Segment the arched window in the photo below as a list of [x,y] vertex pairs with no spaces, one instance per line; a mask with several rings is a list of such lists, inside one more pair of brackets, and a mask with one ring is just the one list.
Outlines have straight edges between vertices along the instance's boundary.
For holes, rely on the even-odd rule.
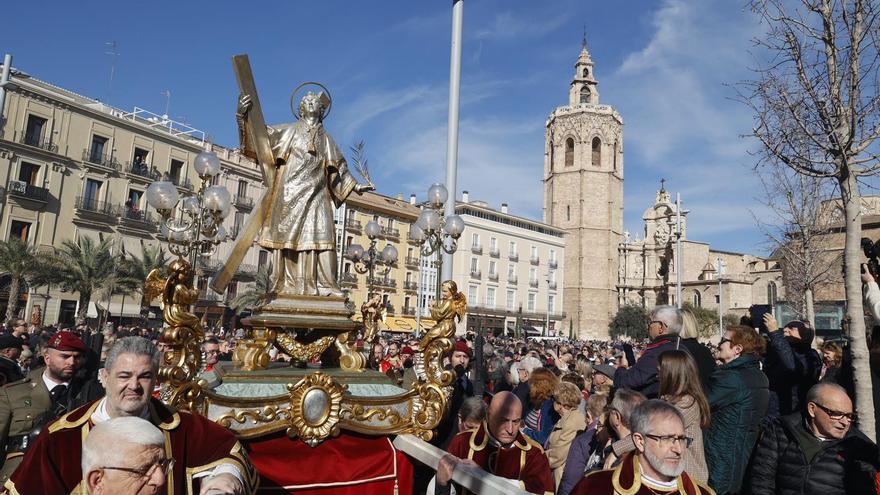
[[583,86],[580,91],[580,98],[579,102],[582,103],[589,103],[590,101],[591,92],[588,86]]
[[594,137],[592,141],[592,156],[591,161],[593,166],[597,167],[601,166],[601,141],[598,137]]
[[694,307],[699,308],[701,308],[701,293],[697,290],[695,290],[693,294],[693,303]]
[[583,76],[584,78],[588,78],[589,76],[589,70],[588,68],[584,68],[583,71]]
[[771,307],[775,307],[777,300],[777,288],[776,283],[772,281],[768,283],[767,290],[767,304],[771,305]]
[[613,158],[613,171],[617,171],[618,167],[618,163],[619,145],[618,141],[614,141]]
[[565,167],[573,166],[574,162],[574,142],[573,138],[568,138],[565,142]]

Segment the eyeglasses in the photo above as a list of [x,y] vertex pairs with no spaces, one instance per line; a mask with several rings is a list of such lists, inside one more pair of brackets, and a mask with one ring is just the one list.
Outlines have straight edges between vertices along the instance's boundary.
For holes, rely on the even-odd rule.
[[822,405],[817,402],[811,402],[815,405],[828,415],[830,419],[839,421],[845,419],[851,422],[855,421],[857,419],[857,415],[852,412],[847,413],[845,412],[833,410]]
[[719,340],[718,347],[722,346],[725,342],[729,342],[732,343],[732,341],[731,340],[726,338],[727,337],[723,337]]
[[173,469],[175,461],[173,458],[167,458],[159,461],[143,470],[133,468],[106,466],[101,467],[98,469],[123,471],[137,476],[143,478],[150,478],[155,474],[157,470],[161,469],[164,474]]
[[693,438],[685,436],[667,435],[662,435],[644,434],[645,437],[658,441],[658,442],[662,448],[668,448],[675,443],[678,443],[688,449],[693,442]]

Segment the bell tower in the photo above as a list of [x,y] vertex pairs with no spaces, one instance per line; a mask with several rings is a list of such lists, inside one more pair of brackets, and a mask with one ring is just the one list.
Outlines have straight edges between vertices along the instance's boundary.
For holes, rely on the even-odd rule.
[[[623,119],[614,108],[600,103],[593,62],[585,40],[574,66],[575,72],[570,84],[568,105],[556,108],[546,121],[544,181],[544,221],[566,231],[565,265],[563,310],[580,338],[600,338],[608,336],[608,325],[618,309],[617,287],[619,258],[618,251],[623,235]],[[568,328],[569,322],[564,321],[561,328]]]

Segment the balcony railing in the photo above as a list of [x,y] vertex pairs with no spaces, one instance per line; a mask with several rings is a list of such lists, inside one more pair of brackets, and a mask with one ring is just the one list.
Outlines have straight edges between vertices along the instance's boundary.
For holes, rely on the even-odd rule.
[[341,276],[341,283],[345,284],[349,284],[356,285],[357,283],[357,276],[353,273],[348,272],[350,273],[343,273]]
[[118,171],[119,167],[119,164],[111,154],[100,154],[84,148],[83,153],[83,161],[90,164],[96,165],[107,170]]
[[555,269],[558,267],[558,263],[557,260],[553,259],[552,259],[548,261],[548,265],[550,269]]
[[241,209],[249,209],[253,208],[254,204],[254,200],[250,197],[245,195],[236,195],[233,201],[236,206]]
[[362,225],[360,221],[354,220],[348,219],[350,220],[346,220],[345,225],[346,229],[351,230],[356,232],[360,232],[362,228]]
[[368,284],[372,286],[384,287],[391,288],[396,288],[397,284],[396,285],[396,280],[386,277],[376,277],[368,279]]
[[409,267],[418,267],[420,262],[420,259],[416,257],[406,257],[405,260],[405,265]]
[[257,271],[257,267],[255,265],[247,264],[240,264],[237,272],[241,275],[248,276],[252,277],[256,275]]
[[152,214],[144,210],[143,210],[122,205],[117,207],[117,215],[124,220],[145,225],[152,225],[156,222]]
[[229,229],[228,232],[228,239],[233,240],[237,239],[239,234],[241,230],[241,226],[239,225],[235,225]]
[[393,304],[389,303],[385,303],[385,309],[388,315],[392,315],[396,314],[396,309]]
[[143,162],[126,162],[125,170],[128,174],[153,181],[161,179],[161,173],[155,168]]
[[536,256],[532,256],[531,258],[530,256],[530,264],[533,265],[539,265],[540,263],[540,258]]
[[100,215],[113,216],[113,205],[107,202],[99,201],[94,198],[88,197],[77,197],[75,204],[76,209],[83,212],[88,212]]
[[213,273],[218,271],[221,269],[222,265],[220,261],[215,259],[209,259],[201,258],[197,265],[206,272]]
[[418,283],[413,281],[405,281],[403,285],[405,290],[418,290]]
[[8,194],[10,195],[29,199],[42,202],[47,202],[49,197],[49,193],[48,189],[43,188],[31,185],[23,181],[13,181],[15,180],[9,182]]
[[499,278],[499,276],[497,272],[489,272],[488,275],[488,280],[491,281],[497,282]]
[[538,286],[538,281],[536,280],[530,280],[529,282],[529,286],[533,288],[537,288]]
[[53,153],[58,151],[57,145],[52,143],[50,139],[42,139],[38,136],[25,134],[21,139],[19,143],[42,149]]
[[481,277],[481,272],[479,269],[475,270],[472,269],[470,272],[470,277],[474,279],[480,279]]
[[500,251],[496,248],[490,248],[489,252],[489,256],[495,258],[499,258],[500,256]]
[[508,254],[508,257],[509,261],[517,262],[519,258],[518,255],[518,253],[512,253],[512,252]]
[[481,255],[483,253],[483,249],[482,245],[471,245],[471,250],[473,254]]
[[412,316],[416,314],[416,309],[417,308],[413,307],[404,306],[402,309],[402,314],[404,315],[408,315]]
[[517,284],[518,282],[518,277],[515,275],[508,275],[507,279],[509,284]]
[[207,290],[203,292],[199,292],[198,301],[213,302],[218,302],[222,299],[220,295],[212,291]]
[[181,188],[192,189],[192,184],[189,179],[185,177],[181,178],[182,177],[177,177],[171,176],[170,181],[176,186]]
[[549,282],[548,285],[549,290],[556,290],[557,288],[557,283],[555,282]]
[[382,230],[382,235],[387,238],[398,239],[399,239],[400,235],[399,229],[393,228],[383,227]]

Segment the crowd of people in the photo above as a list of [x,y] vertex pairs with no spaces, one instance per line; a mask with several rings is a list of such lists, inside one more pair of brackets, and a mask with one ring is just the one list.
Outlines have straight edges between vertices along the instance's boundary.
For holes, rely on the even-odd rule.
[[[470,335],[455,342],[447,364],[455,373],[449,410],[432,441],[448,453],[435,470],[417,468],[416,493],[450,493],[457,464],[472,463],[496,475],[518,481],[531,493],[564,495],[610,493],[757,493],[877,493],[878,448],[858,430],[846,349],[840,342],[824,342],[817,348],[810,326],[796,320],[780,326],[770,313],[764,317],[762,334],[750,325],[728,326],[718,342],[698,342],[694,315],[671,306],[658,306],[651,312],[646,341],[583,341]],[[14,320],[0,338],[0,432],[6,455],[0,473],[0,483],[21,493],[70,492],[81,480],[91,493],[108,493],[121,484],[121,473],[140,473],[143,486],[163,486],[163,473],[207,460],[189,452],[169,457],[160,448],[163,421],[176,414],[154,399],[159,356],[168,348],[158,329],[106,325],[101,331],[84,326],[64,328],[28,326],[25,320]],[[407,388],[416,380],[415,364],[418,339],[381,333],[365,350],[368,366]],[[248,460],[235,457],[234,436],[188,413],[177,442],[182,443],[210,431],[233,467]],[[202,347],[207,373],[220,361],[229,361],[243,330],[210,332]],[[203,472],[203,486],[217,487],[219,493],[245,493],[252,482],[240,469]],[[106,444],[138,452],[142,466],[110,466]],[[40,436],[44,425],[66,413],[65,427]],[[71,442],[82,457],[70,461]],[[83,443],[81,428],[94,428]],[[289,359],[279,352],[272,359]]]

